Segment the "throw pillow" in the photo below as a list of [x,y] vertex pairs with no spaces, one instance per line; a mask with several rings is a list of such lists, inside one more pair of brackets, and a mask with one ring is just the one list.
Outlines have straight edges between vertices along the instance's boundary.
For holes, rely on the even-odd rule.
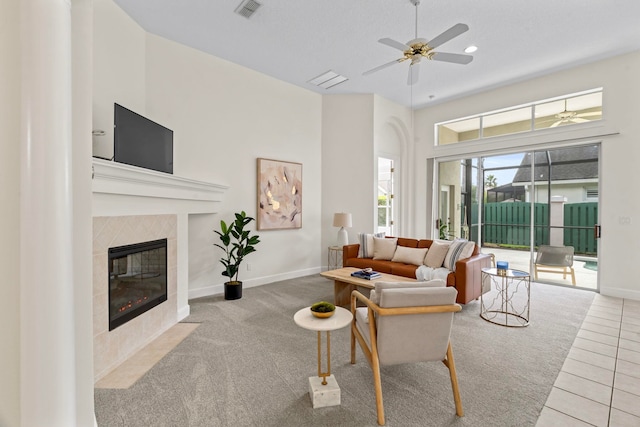
[[397,238],[382,238],[374,237],[374,247],[373,260],[391,260],[396,250],[397,242]]
[[375,283],[375,288],[371,290],[369,298],[373,303],[379,304],[380,295],[383,289],[389,289],[407,288],[426,287],[446,287],[445,281],[440,279],[436,279],[428,281],[408,282],[379,282],[381,281]]
[[373,237],[384,237],[386,233],[382,232],[380,233],[370,234],[362,233],[358,233],[359,249],[358,254],[358,258],[373,258]]
[[433,268],[437,268],[442,267],[451,242],[439,240],[434,240],[432,244],[428,250],[424,260],[424,264],[429,267]]
[[475,246],[475,242],[471,242],[464,239],[455,239],[450,245],[444,261],[444,267],[445,267],[452,271],[455,271],[457,261],[463,259],[469,258],[472,254]]
[[393,257],[391,261],[397,262],[401,262],[407,264],[418,265],[422,265],[424,259],[427,252],[427,248],[412,248],[401,246],[397,246],[396,250]]

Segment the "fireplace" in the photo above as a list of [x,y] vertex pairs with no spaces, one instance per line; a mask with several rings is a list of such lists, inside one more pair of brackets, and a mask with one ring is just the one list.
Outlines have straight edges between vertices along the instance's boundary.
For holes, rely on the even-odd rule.
[[167,239],[162,239],[118,247],[109,248],[108,255],[109,286],[108,290],[109,310],[109,327],[110,331],[142,314],[167,300]]

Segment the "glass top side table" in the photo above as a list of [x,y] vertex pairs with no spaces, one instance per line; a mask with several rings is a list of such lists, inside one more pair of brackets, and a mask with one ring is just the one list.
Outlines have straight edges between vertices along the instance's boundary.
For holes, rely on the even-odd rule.
[[530,307],[530,273],[519,270],[499,270],[495,268],[482,268],[482,288],[489,290],[480,296],[481,306],[480,317],[489,322],[508,327],[525,327],[529,325]]

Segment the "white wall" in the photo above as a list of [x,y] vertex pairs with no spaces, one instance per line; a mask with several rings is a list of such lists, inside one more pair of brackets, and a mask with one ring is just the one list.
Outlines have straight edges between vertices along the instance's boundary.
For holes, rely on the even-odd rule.
[[93,155],[109,159],[113,156],[113,130],[114,102],[143,115],[146,115],[145,80],[145,61],[146,57],[145,46],[146,40],[144,31],[111,0],[94,0],[93,63],[93,129],[106,131],[105,136],[93,136]]
[[12,0],[0,2],[0,26],[2,33],[0,40],[0,114],[0,141],[2,154],[0,158],[0,234],[2,241],[0,248],[0,267],[3,272],[3,283],[0,287],[0,301],[5,302],[0,313],[0,406],[0,425],[9,427],[18,426],[20,421],[20,314],[19,310],[20,304],[19,246],[20,242],[19,192],[20,170],[20,73],[20,0]]
[[350,243],[356,243],[358,232],[370,233],[375,231],[377,218],[376,204],[377,196],[377,156],[397,159],[399,163],[400,175],[397,179],[407,191],[405,195],[400,193],[398,204],[404,214],[400,219],[399,235],[410,235],[411,230],[409,218],[413,167],[413,146],[410,135],[411,113],[408,109],[379,96],[368,94],[366,95],[327,95],[323,96],[322,117],[322,156],[323,160],[322,191],[323,231],[322,248],[325,263],[327,258],[327,247],[337,244],[337,228],[332,226],[333,214],[337,212],[352,212],[353,227],[347,230]]
[[[602,229],[599,251],[599,269],[601,294],[640,299],[640,286],[635,278],[635,270],[629,267],[629,254],[640,254],[640,200],[629,186],[629,177],[637,169],[640,156],[640,146],[637,142],[637,136],[640,132],[639,109],[636,101],[640,96],[640,82],[637,78],[640,72],[640,53],[636,52],[558,72],[534,79],[423,109],[416,113],[416,138],[420,142],[417,156],[421,162],[439,156],[454,156],[466,150],[477,153],[494,150],[517,149],[534,145],[543,146],[553,145],[554,141],[587,142],[602,141],[600,184],[600,217]],[[496,138],[478,143],[455,144],[445,147],[434,147],[433,125],[437,122],[588,89],[604,87],[603,122],[573,130],[559,129],[539,132],[537,136]],[[416,207],[416,218],[426,217],[427,210],[435,199],[431,198],[432,190],[425,185],[428,171],[418,170],[416,195],[431,194]],[[630,218],[631,224],[627,223],[626,218]],[[620,134],[606,136],[616,132]],[[426,228],[426,221],[421,226]]]
[[374,167],[375,160],[373,143],[374,137],[374,95],[324,95],[322,103],[322,161],[323,165],[322,182],[322,225],[323,229],[322,246],[325,266],[327,259],[327,246],[336,246],[338,229],[333,226],[333,214],[339,212],[348,212],[352,214],[353,227],[347,230],[350,243],[355,243],[359,232],[372,233],[375,228],[373,202],[376,197]]
[[[301,229],[264,231],[259,232],[261,240],[256,253],[247,257],[240,278],[248,287],[286,278],[310,274],[319,270],[320,263],[321,207],[321,96],[143,31],[109,0],[98,0],[96,10],[94,122],[96,127],[107,128],[113,121],[113,102],[117,102],[174,130],[174,175],[230,186],[219,215],[192,215],[189,219],[189,292],[191,297],[221,292],[225,280],[219,260],[221,252],[212,245],[218,237],[213,232],[221,219],[230,220],[235,212],[244,210],[251,216],[256,217],[257,193],[256,162],[259,157],[303,163],[303,217]],[[105,135],[105,139],[112,145],[113,135]]]

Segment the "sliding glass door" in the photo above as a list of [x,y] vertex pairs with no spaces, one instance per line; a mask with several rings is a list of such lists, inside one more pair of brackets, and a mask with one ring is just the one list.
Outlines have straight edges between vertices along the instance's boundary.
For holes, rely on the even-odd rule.
[[437,224],[440,238],[447,239],[466,237],[479,243],[484,253],[491,253],[499,260],[508,261],[511,268],[529,271],[534,275],[536,259],[541,246],[553,246],[573,253],[573,270],[551,266],[539,267],[537,281],[572,286],[579,287],[597,289],[597,247],[599,187],[598,183],[599,145],[594,144],[464,159],[438,163],[439,207],[440,218]]

